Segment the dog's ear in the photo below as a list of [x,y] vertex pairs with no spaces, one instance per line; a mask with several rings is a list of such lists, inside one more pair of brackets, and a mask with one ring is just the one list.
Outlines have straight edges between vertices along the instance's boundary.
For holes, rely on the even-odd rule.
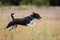
[[11,13],[11,15],[14,15],[14,13]]
[[36,12],[32,12],[34,16],[35,13]]

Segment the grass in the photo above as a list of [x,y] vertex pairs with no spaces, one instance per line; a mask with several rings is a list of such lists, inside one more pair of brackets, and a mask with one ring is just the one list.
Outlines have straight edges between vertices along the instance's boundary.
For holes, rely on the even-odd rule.
[[[52,30],[53,31],[48,33],[47,29],[44,28],[42,28],[42,30],[38,30],[39,29],[31,30],[31,28],[28,29],[22,26],[21,28],[18,28],[16,30],[12,30],[12,32],[4,31],[3,32],[0,32],[0,35],[2,35],[2,36],[0,36],[1,37],[4,39],[8,40],[9,39],[9,40],[57,40],[57,39],[60,40],[59,37],[60,34],[57,34],[56,31],[54,31]],[[36,32],[35,30],[37,30]],[[5,38],[4,38],[5,35]],[[2,36],[3,36],[3,37]],[[11,37],[12,37],[12,38]]]
[[[51,9],[48,8],[48,10],[47,10],[46,6],[45,8],[38,8],[39,9],[35,8],[33,6],[34,10],[33,11],[36,11],[37,12],[37,10],[38,10],[39,13],[41,13],[41,15],[43,18],[40,20],[40,22],[37,22],[37,20],[35,22],[36,22],[36,24],[33,30],[32,29],[31,27],[25,27],[25,26],[21,26],[20,24],[17,28],[16,30],[13,30],[9,32],[8,29],[4,30],[4,28],[5,28],[8,22],[11,21],[11,18],[10,18],[10,12],[11,12],[11,10],[13,11],[14,8],[12,8],[9,10],[9,8],[6,8],[6,10],[4,10],[5,8],[3,9],[3,11],[0,13],[0,18],[1,20],[0,20],[2,24],[1,25],[0,27],[2,28],[0,29],[0,40],[60,40],[60,24],[59,23],[60,23],[60,21],[56,21],[56,20],[54,20],[54,18],[57,17],[55,16],[56,14],[54,12],[57,11],[58,8],[56,8],[56,10],[55,10],[55,8],[54,9],[51,8]],[[28,8],[26,10],[19,10],[19,9],[15,9],[14,12],[17,13],[18,15],[15,16],[15,17],[20,17],[20,16],[18,16],[18,15],[22,15],[23,18],[23,15],[26,16],[26,15],[30,15],[28,13],[32,12],[32,8],[29,9]],[[1,16],[1,15],[3,15],[3,13],[7,13],[4,16]],[[50,14],[49,16],[47,16],[48,12],[49,11]],[[51,13],[53,13],[52,15],[54,16],[51,16]],[[50,20],[51,17],[53,18],[53,19]],[[25,8],[25,6],[21,8]],[[53,12],[53,10],[55,10],[55,11]],[[20,12],[19,14],[18,12]],[[24,14],[21,13],[24,13]],[[0,8],[2,10],[2,9]],[[25,13],[27,13],[25,14]],[[19,7],[20,8],[20,7]],[[37,9],[37,10],[36,9]],[[52,10],[52,11],[51,11]],[[51,12],[51,13],[50,13]],[[60,12],[59,12],[60,13]],[[2,14],[1,14],[2,13]],[[50,16],[51,16],[51,17]],[[5,18],[4,18],[5,17]]]

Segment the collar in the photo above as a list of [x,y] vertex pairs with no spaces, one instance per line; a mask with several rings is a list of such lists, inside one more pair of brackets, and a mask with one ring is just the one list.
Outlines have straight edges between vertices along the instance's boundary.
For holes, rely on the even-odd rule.
[[29,16],[33,21],[34,19],[34,18],[30,16]]

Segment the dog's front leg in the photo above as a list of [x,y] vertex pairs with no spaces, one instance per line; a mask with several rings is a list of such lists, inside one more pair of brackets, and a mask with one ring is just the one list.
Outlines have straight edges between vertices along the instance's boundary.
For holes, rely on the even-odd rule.
[[28,27],[29,25],[32,29],[33,31],[34,25],[35,24],[30,25],[32,24],[27,24]]
[[26,25],[32,27],[32,31],[33,29],[35,25],[36,24],[32,21],[28,24]]

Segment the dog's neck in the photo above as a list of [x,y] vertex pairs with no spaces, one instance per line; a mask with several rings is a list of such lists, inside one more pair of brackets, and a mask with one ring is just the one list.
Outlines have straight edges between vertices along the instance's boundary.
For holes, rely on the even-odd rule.
[[34,20],[34,16],[32,15],[29,16],[31,20]]

